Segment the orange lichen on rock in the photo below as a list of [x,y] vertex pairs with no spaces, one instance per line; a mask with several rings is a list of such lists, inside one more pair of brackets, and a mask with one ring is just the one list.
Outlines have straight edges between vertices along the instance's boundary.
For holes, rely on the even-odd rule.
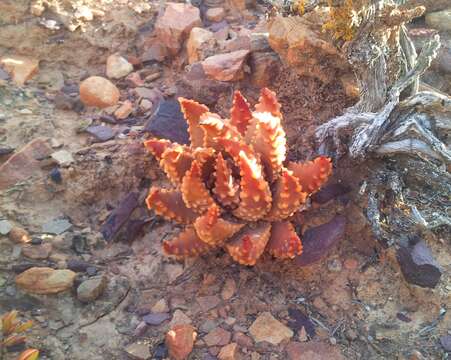
[[177,144],[163,139],[151,139],[144,142],[145,146],[158,161],[173,185],[173,190],[152,188],[146,201],[149,208],[158,215],[188,226],[173,238],[163,242],[164,253],[180,259],[202,255],[222,246],[236,262],[245,265],[254,265],[265,251],[277,259],[290,259],[302,253],[301,240],[289,219],[295,212],[299,211],[309,195],[317,191],[326,182],[332,171],[332,164],[329,158],[321,156],[304,163],[287,162],[286,157],[286,136],[282,124],[281,107],[272,91],[263,88],[259,101],[252,110],[244,97],[237,91],[234,96],[230,119],[223,119],[217,114],[209,112],[207,107],[191,100],[179,99],[187,123],[191,146]]

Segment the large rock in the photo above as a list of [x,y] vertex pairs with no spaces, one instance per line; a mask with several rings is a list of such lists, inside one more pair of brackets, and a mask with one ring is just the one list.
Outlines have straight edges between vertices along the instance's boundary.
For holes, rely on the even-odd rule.
[[423,287],[434,288],[439,282],[442,272],[439,265],[435,260],[430,250],[424,241],[416,238],[407,246],[401,246],[397,251],[397,259],[404,277],[407,282]]
[[39,60],[26,57],[22,56],[5,56],[0,59],[0,64],[10,75],[12,79],[17,85],[21,86],[35,75],[36,75],[39,69]]
[[346,218],[341,215],[337,215],[329,222],[309,229],[304,233],[303,240],[303,253],[295,258],[295,263],[300,266],[307,266],[319,260],[328,254],[328,253],[338,242],[344,238],[346,227]]
[[223,81],[234,81],[242,79],[244,77],[243,66],[247,57],[249,54],[249,50],[238,50],[230,53],[215,55],[208,58],[203,61],[202,64],[203,69],[208,76],[216,80]]
[[288,340],[293,337],[293,331],[276,319],[268,312],[264,312],[256,319],[249,329],[251,335],[257,343],[260,342],[265,341],[273,345],[277,345],[283,341]]
[[180,144],[185,144],[189,143],[189,138],[187,130],[187,124],[185,120],[178,101],[174,100],[165,100],[160,102],[158,108],[146,124],[143,130],[151,132],[155,136],[167,139]]
[[166,334],[165,341],[171,359],[178,360],[186,360],[192,351],[195,339],[196,339],[197,335],[193,326],[184,324],[186,325],[177,325],[174,327]]
[[202,24],[199,9],[189,4],[177,3],[168,3],[163,15],[158,18],[155,24],[155,34],[162,44],[164,44],[168,51],[172,55],[176,55],[181,48],[191,29]]
[[286,350],[289,360],[298,360],[302,359],[309,360],[344,360],[344,358],[340,351],[338,347],[334,347],[329,344],[322,342],[318,341],[302,342],[292,342],[287,346]]
[[107,284],[107,278],[103,275],[99,276],[93,277],[82,282],[77,289],[77,297],[81,302],[86,303],[92,302],[102,295],[106,288]]
[[325,83],[329,83],[336,80],[338,73],[349,73],[349,66],[343,56],[338,51],[327,37],[327,35],[321,32],[321,27],[313,24],[298,16],[290,17],[277,16],[271,24],[269,31],[269,42],[274,51],[276,51],[287,64],[294,68],[299,75],[314,77]]
[[270,52],[257,52],[251,54],[250,58],[251,74],[251,80],[253,84],[260,88],[269,86],[273,82],[271,81],[279,75],[281,63],[279,58],[276,53]]
[[80,98],[83,103],[88,106],[92,106],[101,108],[105,108],[117,104],[120,96],[120,93],[118,89],[112,82],[105,78],[98,76],[93,76],[84,80],[80,85]]
[[56,294],[68,290],[72,288],[76,273],[70,270],[55,270],[51,268],[43,267],[41,268],[37,267],[33,267],[16,276],[16,285],[25,291],[30,293],[41,294]]
[[194,27],[191,31],[186,45],[187,49],[188,59],[189,64],[204,60],[213,50],[216,42],[214,35],[212,32],[202,28]]
[[440,11],[430,13],[426,14],[425,20],[427,25],[431,26],[430,27],[438,29],[444,31],[451,31],[451,6],[450,8]]
[[46,140],[41,138],[37,138],[29,143],[23,148],[10,157],[5,163],[0,166],[0,191],[5,189],[20,181],[23,181],[33,175],[39,174],[40,170],[40,160],[41,160],[51,155],[52,149]]
[[108,78],[119,79],[126,76],[133,71],[133,65],[126,60],[125,58],[118,54],[113,54],[108,57],[106,65],[106,74]]

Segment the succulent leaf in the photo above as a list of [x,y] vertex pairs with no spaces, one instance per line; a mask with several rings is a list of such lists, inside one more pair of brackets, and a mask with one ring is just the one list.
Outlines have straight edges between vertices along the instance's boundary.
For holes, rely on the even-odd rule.
[[280,111],[281,107],[276,97],[276,94],[267,88],[263,88],[260,95],[259,102],[256,104],[255,109],[256,112],[269,112],[273,115],[282,119],[282,115]]
[[199,103],[195,101],[183,98],[179,98],[179,102],[181,106],[181,109],[188,124],[188,131],[190,136],[191,146],[194,148],[203,146],[204,131],[199,124],[201,115],[209,111],[208,107]]
[[183,224],[189,224],[194,222],[198,215],[195,211],[186,206],[183,200],[182,193],[177,190],[167,190],[153,187],[150,191],[146,201],[148,208],[154,210],[156,214]]
[[214,205],[205,214],[197,218],[194,224],[195,231],[201,240],[210,245],[221,245],[241,229],[246,224],[240,224],[225,220],[220,217],[220,210],[218,206]]
[[178,258],[195,257],[211,251],[215,247],[208,244],[203,241],[198,237],[194,228],[191,226],[186,228],[179,234],[174,238],[170,240],[163,242],[163,250],[166,255],[172,255]]
[[200,214],[201,214],[208,210],[209,207],[215,205],[215,202],[206,186],[203,180],[201,167],[195,159],[192,163],[191,168],[185,175],[182,182],[181,189],[183,199],[187,207],[192,209]]
[[275,257],[281,259],[291,259],[298,255],[302,254],[302,244],[300,239],[295,230],[293,225],[287,221],[282,221],[278,222],[273,222],[271,230],[271,236],[267,248],[268,252]]
[[246,100],[239,91],[235,91],[234,94],[233,103],[230,116],[230,122],[243,136],[246,131],[250,121],[252,118],[252,113],[250,109],[249,105]]
[[226,243],[225,248],[234,260],[243,265],[254,265],[263,253],[270,237],[271,223],[262,223],[253,228],[249,226],[233,238],[230,242]]
[[289,162],[288,167],[298,179],[301,185],[303,190],[311,194],[317,191],[328,179],[332,171],[332,164],[330,158],[322,156],[316,158],[312,161],[301,163]]

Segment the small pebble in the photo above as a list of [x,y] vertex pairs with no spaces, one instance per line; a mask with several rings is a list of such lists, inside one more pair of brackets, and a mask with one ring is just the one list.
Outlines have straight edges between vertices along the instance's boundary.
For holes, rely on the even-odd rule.
[[57,184],[61,184],[62,182],[62,176],[60,170],[57,168],[55,168],[51,170],[50,175],[50,179]]

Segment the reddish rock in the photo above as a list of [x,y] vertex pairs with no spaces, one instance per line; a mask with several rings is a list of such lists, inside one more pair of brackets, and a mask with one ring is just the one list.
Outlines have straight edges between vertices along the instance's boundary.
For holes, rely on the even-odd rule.
[[277,345],[283,341],[290,339],[293,335],[293,331],[276,319],[268,312],[263,312],[254,322],[249,329],[250,333],[256,342],[260,342],[264,341],[269,343],[273,345]]
[[206,296],[202,297],[198,297],[197,301],[203,311],[207,311],[212,309],[219,305],[220,301],[220,299],[216,296]]
[[120,93],[118,89],[112,82],[105,78],[97,76],[93,76],[84,80],[80,85],[80,98],[83,103],[88,106],[93,106],[103,108],[115,105],[119,101]]
[[204,338],[205,343],[209,346],[223,346],[229,343],[231,339],[231,333],[219,327],[217,327],[208,333]]
[[286,349],[287,355],[289,360],[332,360],[345,360],[341,353],[338,347],[335,347],[327,343],[316,341],[311,341],[309,342],[300,343],[298,342],[290,342]]
[[68,290],[72,288],[76,273],[70,270],[55,270],[51,268],[43,267],[40,268],[34,267],[25,271],[16,277],[15,281],[17,286],[28,292],[36,294],[56,294]]
[[219,22],[223,20],[225,16],[225,12],[223,8],[217,7],[219,8],[211,8],[207,10],[205,15],[206,15],[207,20],[213,22]]
[[10,240],[16,243],[27,243],[31,241],[31,238],[29,234],[25,229],[18,227],[14,227],[9,231],[8,236]]
[[344,261],[344,268],[347,270],[356,270],[358,268],[359,264],[358,260],[357,260],[353,258],[349,258]]
[[223,347],[222,347],[218,355],[218,359],[221,360],[237,360],[238,358],[238,345],[235,343],[231,343],[227,345]]
[[17,85],[21,86],[35,75],[36,75],[39,69],[39,60],[35,59],[28,58],[23,56],[5,56],[0,59],[0,64],[10,75],[12,79]]
[[194,327],[190,325],[176,325],[166,334],[165,341],[171,359],[178,360],[183,360],[187,359],[193,348],[194,342],[197,336]]
[[223,81],[234,81],[242,79],[244,77],[243,66],[247,57],[249,54],[249,50],[241,50],[223,54],[215,55],[210,57],[206,59],[202,62],[202,66],[205,73],[210,77],[216,80]]
[[47,259],[52,251],[52,244],[47,242],[42,244],[38,245],[27,244],[22,247],[22,253],[25,257],[36,260],[40,260]]
[[253,346],[253,340],[248,336],[241,332],[236,332],[233,337],[233,341],[235,342],[243,348],[251,349]]
[[0,166],[0,190],[3,190],[11,186],[20,181],[26,180],[27,178],[40,172],[40,165],[39,161],[49,156],[52,151],[51,146],[43,138],[39,138],[32,141],[19,151],[10,157],[5,163]]
[[251,80],[253,84],[259,87],[265,87],[269,85],[274,78],[278,76],[280,69],[281,63],[277,54],[270,52],[264,52],[260,53],[252,53],[250,58],[251,74]]
[[189,64],[204,60],[209,54],[209,52],[212,52],[216,41],[213,33],[205,29],[197,27],[194,27],[191,31],[188,40],[186,44],[188,59]]
[[250,8],[254,8],[256,5],[256,0],[230,0],[230,4],[237,9],[242,11]]
[[181,48],[184,41],[193,27],[197,26],[201,26],[200,12],[199,9],[189,4],[177,3],[168,3],[163,15],[158,18],[155,24],[155,34],[160,41],[168,50],[171,55],[176,55]]
[[132,112],[133,110],[133,105],[131,101],[127,100],[114,112],[115,117],[120,120],[126,119]]
[[235,294],[236,288],[236,284],[233,278],[227,278],[221,292],[221,296],[223,300],[229,300]]

